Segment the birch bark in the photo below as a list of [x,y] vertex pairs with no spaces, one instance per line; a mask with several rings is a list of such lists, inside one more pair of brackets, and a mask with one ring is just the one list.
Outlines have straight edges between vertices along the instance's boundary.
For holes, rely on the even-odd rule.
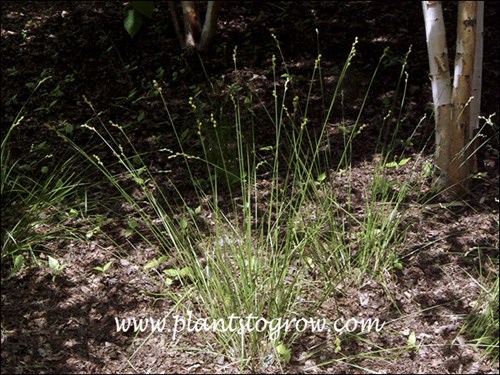
[[450,149],[452,109],[451,85],[446,36],[443,16],[441,2],[437,1],[423,1],[422,3],[424,18],[429,62],[430,72],[429,77],[431,81],[434,109],[436,136],[436,140],[435,161],[437,169],[436,182],[441,186],[448,186],[450,182],[448,170],[451,160]]
[[221,3],[220,1],[208,1],[206,15],[203,27],[201,36],[201,40],[199,44],[199,49],[203,51],[207,49],[211,40],[215,33],[217,24],[218,14],[220,9]]
[[474,62],[474,71],[472,79],[472,90],[471,94],[473,98],[471,102],[469,126],[468,139],[474,140],[472,152],[472,172],[478,173],[476,153],[478,143],[477,141],[476,134],[479,127],[479,119],[481,104],[482,80],[483,48],[484,16],[484,1],[477,1],[477,20],[475,45]]
[[452,190],[459,194],[463,193],[466,189],[468,180],[471,170],[471,166],[472,144],[469,140],[470,122],[470,104],[474,71],[477,16],[477,1],[460,1],[458,6],[457,39],[454,72],[453,91],[452,95],[453,111],[450,136],[451,136],[450,149],[450,155],[451,159],[449,169],[450,186]]

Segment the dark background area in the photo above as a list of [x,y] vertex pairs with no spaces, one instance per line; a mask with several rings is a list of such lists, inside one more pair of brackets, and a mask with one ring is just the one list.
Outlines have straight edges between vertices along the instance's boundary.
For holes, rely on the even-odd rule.
[[[357,175],[361,184],[368,173],[363,163],[374,158],[387,103],[399,103],[402,94],[395,91],[404,58],[411,46],[407,65],[408,87],[402,113],[405,117],[398,137],[405,139],[412,134],[423,116],[428,115],[414,135],[413,144],[400,150],[409,154],[422,152],[430,159],[434,149],[432,103],[421,1],[273,1],[223,2],[217,32],[209,52],[199,56],[181,51],[171,22],[167,2],[157,2],[153,19],[147,20],[135,38],[131,39],[123,27],[123,19],[129,3],[104,1],[2,1],[1,6],[1,133],[3,137],[25,103],[23,126],[18,127],[12,137],[11,157],[38,157],[36,153],[27,155],[32,146],[46,141],[54,160],[68,157],[69,147],[47,125],[63,130],[69,123],[75,127],[72,135],[77,143],[103,155],[112,156],[92,133],[79,128],[84,122],[94,126],[97,122],[84,96],[90,101],[105,123],[112,122],[124,126],[139,152],[165,147],[176,148],[176,142],[160,99],[152,94],[155,79],[163,91],[180,130],[188,130],[187,145],[197,151],[195,118],[188,103],[189,97],[219,105],[221,120],[228,120],[231,104],[227,99],[230,86],[250,84],[263,102],[255,108],[261,121],[254,123],[258,146],[267,146],[275,131],[263,114],[263,107],[273,108],[272,56],[276,54],[277,78],[286,72],[272,35],[278,39],[288,68],[294,79],[289,100],[295,95],[307,96],[309,82],[318,53],[318,39],[325,95],[314,93],[310,103],[310,125],[319,131],[340,73],[354,41],[358,37],[357,52],[343,85],[344,105],[337,103],[330,119],[332,131],[342,122],[349,125],[355,122],[375,67],[386,47],[391,48],[374,82],[360,121],[368,126],[355,141],[353,162],[362,171]],[[109,249],[92,244],[77,248],[58,242],[53,249],[74,266],[58,284],[51,283],[47,270],[35,269],[2,283],[2,328],[9,337],[2,335],[2,368],[9,372],[129,372],[127,347],[132,337],[109,334],[109,318],[124,311],[147,315],[152,313],[151,301],[139,292],[148,287],[147,282],[127,272],[131,267],[126,259],[117,269],[113,282],[96,277],[87,270],[109,258]],[[447,238],[446,243],[436,245],[436,251],[419,255],[397,281],[402,289],[418,286],[420,293],[415,300],[422,303],[400,307],[408,315],[414,309],[448,300],[457,301],[446,314],[468,313],[467,297],[447,291],[449,275],[440,268],[456,262],[456,269],[473,266],[442,247],[465,252],[475,246],[497,244],[498,228],[490,223],[498,223],[498,116],[500,109],[498,82],[500,71],[498,16],[500,1],[485,4],[483,85],[481,113],[486,117],[494,113],[494,127],[484,127],[483,134],[488,143],[478,151],[479,171],[485,176],[475,182],[468,204],[431,217],[419,217],[409,242],[433,241],[436,235]],[[423,359],[408,355],[388,366],[388,371],[401,372],[427,370],[457,372],[467,369],[471,372],[493,372],[491,367],[474,362],[477,354],[444,345],[451,340],[451,332],[443,330],[439,348]],[[133,362],[139,371],[186,371],[195,361],[189,355],[162,352],[160,342],[148,348],[150,353]],[[457,1],[447,1],[443,3],[451,70],[455,51]],[[174,162],[153,154],[148,162],[158,168],[175,168]],[[412,322],[414,331],[432,330],[426,317],[420,317]],[[107,199],[112,190],[104,184],[89,196]],[[142,264],[152,257],[153,250],[138,248],[144,253],[134,254]],[[305,364],[299,361],[290,364],[289,371],[304,371]],[[470,285],[464,281],[454,292],[470,293]],[[187,175],[180,165],[176,175],[180,186]],[[46,81],[28,101],[37,82],[48,77]],[[350,367],[338,365],[336,372],[354,371]],[[237,45],[237,71],[231,57]],[[196,358],[205,365],[214,358]],[[331,164],[336,165],[338,154],[333,153]],[[283,89],[284,79],[279,77],[279,88]]]

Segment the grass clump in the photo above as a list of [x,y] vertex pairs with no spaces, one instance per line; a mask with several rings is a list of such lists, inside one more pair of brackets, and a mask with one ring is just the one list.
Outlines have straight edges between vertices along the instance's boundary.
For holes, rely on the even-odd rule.
[[481,292],[477,301],[471,312],[468,315],[465,323],[460,332],[466,335],[471,341],[475,348],[481,349],[494,362],[498,361],[499,355],[499,280],[498,273],[492,273],[479,284],[481,288]]
[[[71,144],[114,185],[137,219],[130,227],[143,240],[158,250],[158,257],[145,265],[146,270],[159,269],[162,263],[167,263],[169,268],[158,274],[165,294],[183,311],[218,322],[227,321],[230,317],[263,319],[260,324],[316,318],[323,302],[331,299],[339,280],[358,282],[362,276],[382,280],[388,273],[403,266],[398,257],[405,237],[403,204],[411,190],[411,184],[392,179],[388,172],[389,152],[382,155],[364,195],[365,203],[361,210],[354,209],[351,184],[353,141],[364,130],[359,117],[351,129],[342,133],[344,149],[339,160],[332,163],[330,139],[327,129],[344,78],[355,54],[354,44],[317,132],[309,126],[310,104],[316,78],[321,76],[320,56],[315,63],[307,98],[289,97],[294,78],[284,64],[286,72],[278,77],[275,57],[272,64],[274,108],[267,108],[250,86],[228,91],[226,101],[232,104],[231,111],[219,116],[216,108],[200,110],[201,106],[190,98],[190,105],[195,118],[200,152],[188,152],[184,142],[185,134],[174,121],[160,86],[156,88],[178,142],[178,150],[162,149],[172,161],[184,167],[190,194],[168,173],[163,174],[161,183],[120,125],[105,126],[94,109],[99,126],[83,126],[97,134],[115,157],[116,163],[109,164],[96,155],[91,155],[68,139]],[[215,330],[208,333],[212,339],[206,342],[206,352],[223,354],[241,368],[264,369],[273,364],[278,365],[291,360],[293,343],[302,335],[289,327],[278,330],[267,329]],[[265,127],[265,118],[276,136],[265,145],[256,144],[257,121]],[[347,183],[341,192],[334,186],[334,176],[341,176]],[[182,293],[171,288],[174,282],[181,283]],[[119,164],[122,173],[113,172]],[[361,112],[370,90],[365,95]]]
[[[51,152],[51,146],[45,141],[34,144],[20,155],[12,155],[12,138],[18,129],[23,126],[23,113],[26,103],[18,114],[2,139],[1,148],[1,165],[0,187],[2,215],[1,246],[1,264],[8,262],[12,264],[12,275],[18,272],[26,263],[26,259],[30,258],[38,264],[39,260],[37,253],[46,251],[45,246],[49,241],[67,238],[78,238],[78,233],[66,224],[80,215],[75,202],[77,189],[80,185],[82,169],[76,173],[77,157],[64,158]],[[28,101],[44,81],[42,79],[35,88]]]

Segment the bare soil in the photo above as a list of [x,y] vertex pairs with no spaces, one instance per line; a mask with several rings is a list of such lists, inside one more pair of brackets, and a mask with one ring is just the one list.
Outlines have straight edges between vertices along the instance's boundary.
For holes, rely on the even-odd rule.
[[[167,3],[158,4],[152,20],[147,20],[133,41],[123,29],[123,17],[128,4],[119,2],[71,1],[24,2],[6,1],[1,4],[2,76],[2,137],[33,90],[25,84],[49,76],[53,77],[26,106],[24,125],[13,134],[12,157],[25,154],[32,145],[47,140],[55,157],[66,157],[69,147],[45,126],[50,125],[62,129],[67,125],[95,124],[93,113],[82,97],[88,98],[105,119],[124,126],[139,151],[164,147],[175,149],[176,141],[158,97],[146,96],[151,90],[155,79],[168,97],[170,110],[184,127],[195,126],[187,101],[199,88],[209,91],[197,55],[182,54],[169,18]],[[340,349],[332,332],[303,334],[293,347],[291,361],[283,366],[264,364],[253,371],[272,373],[362,373],[370,371],[385,373],[498,373],[499,366],[469,344],[460,330],[466,315],[471,311],[481,290],[476,281],[480,269],[495,271],[487,258],[498,259],[498,139],[494,138],[478,151],[478,175],[463,201],[443,195],[427,203],[425,208],[417,204],[418,195],[407,206],[415,208],[407,220],[408,235],[401,251],[404,267],[381,284],[369,278],[346,280],[338,285],[337,293],[317,310],[318,317],[376,317],[389,322],[381,332],[368,334],[369,341],[343,339]],[[90,192],[89,198],[104,202],[100,212],[106,219],[103,231],[87,241],[48,239],[39,258],[46,260],[45,252],[50,253],[69,266],[54,281],[48,268],[34,265],[9,278],[11,264],[2,264],[1,321],[1,373],[238,373],[242,369],[219,354],[212,336],[184,333],[174,341],[169,334],[139,334],[116,332],[115,317],[160,317],[173,308],[172,301],[162,297],[157,283],[143,272],[142,266],[157,256],[157,251],[135,237],[126,237],[127,221],[116,219],[130,214],[130,208],[118,201],[104,181]],[[332,135],[340,121],[354,123],[373,71],[386,46],[391,48],[391,60],[382,66],[363,113],[364,133],[353,143],[353,202],[362,209],[378,153],[375,147],[383,116],[384,98],[392,99],[401,68],[400,62],[411,46],[408,64],[408,89],[403,111],[407,119],[400,130],[400,139],[409,137],[425,113],[428,117],[404,150],[412,160],[393,173],[403,179],[417,164],[432,160],[433,144],[432,97],[427,76],[428,64],[420,2],[371,2],[224,2],[212,49],[202,56],[207,73],[220,91],[211,98],[224,109],[228,85],[251,83],[269,108],[273,108],[272,54],[278,54],[271,33],[275,33],[291,72],[297,77],[293,88],[297,94],[307,95],[308,83],[318,53],[316,28],[318,32],[326,94],[311,97],[311,113],[323,113],[354,39],[359,37],[358,50],[344,87],[345,112],[332,116]],[[482,114],[500,113],[498,88],[499,60],[498,2],[486,2],[485,42]],[[177,187],[188,179],[183,166],[156,152],[149,161],[153,171],[170,169]],[[92,148],[101,156],[111,158],[95,137],[79,129],[73,133],[79,145]],[[452,57],[457,2],[444,3]],[[264,146],[274,135],[262,116],[262,124],[257,124],[257,144]],[[111,260],[115,263],[104,275],[93,269]],[[408,337],[414,332],[419,349],[407,350]],[[320,115],[311,117],[312,127],[321,125]],[[237,71],[231,58],[237,45]],[[186,183],[186,200],[195,199]],[[493,129],[484,129],[485,139],[495,134]],[[340,177],[332,182],[340,187],[347,182]],[[397,348],[388,353],[366,354],[389,348]],[[278,73],[285,72],[278,55]],[[195,137],[186,141],[196,149]],[[265,179],[259,187],[265,195]],[[137,117],[142,111],[145,115],[140,122]],[[2,214],[2,223],[10,219]]]

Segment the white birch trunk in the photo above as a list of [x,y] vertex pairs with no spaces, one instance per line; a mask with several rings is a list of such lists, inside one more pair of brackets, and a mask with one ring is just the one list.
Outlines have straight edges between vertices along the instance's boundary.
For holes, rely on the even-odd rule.
[[184,37],[182,33],[177,12],[176,5],[175,1],[171,0],[168,1],[170,13],[172,17],[172,21],[174,26],[174,29],[178,38],[181,48],[183,49],[185,48],[185,44]]
[[477,160],[476,155],[477,143],[475,139],[476,132],[479,127],[479,119],[481,103],[482,81],[483,49],[484,16],[484,1],[477,1],[477,19],[474,61],[474,71],[472,79],[472,87],[471,94],[473,98],[471,102],[468,138],[470,140],[474,140],[473,149],[472,171],[477,173]]
[[450,183],[449,168],[451,160],[450,145],[451,134],[450,133],[452,101],[451,96],[450,74],[444,22],[442,10],[441,2],[437,1],[423,1],[422,3],[425,26],[430,72],[429,77],[431,81],[433,98],[435,122],[436,134],[436,140],[435,161],[437,169],[437,182],[440,186],[447,187]]
[[452,96],[453,110],[451,133],[450,151],[452,157],[449,169],[450,179],[450,186],[454,192],[461,194],[466,190],[467,182],[471,169],[471,145],[469,141],[470,122],[470,101],[472,90],[472,83],[474,72],[475,46],[476,38],[476,30],[477,2],[473,1],[460,1],[458,6],[457,29],[457,40],[454,73],[453,92]]
[[183,12],[184,25],[185,33],[185,46],[188,48],[194,48],[198,43],[201,32],[201,28],[199,24],[198,15],[196,8],[196,1],[181,1],[182,8]]
[[216,30],[218,16],[221,6],[221,1],[219,0],[208,1],[207,8],[203,28],[201,27],[197,7],[197,1],[181,1],[182,12],[183,16],[184,36],[182,33],[179,20],[178,19],[175,1],[171,0],[168,3],[175,30],[179,40],[181,48],[186,48],[192,50],[196,48],[201,51],[208,49],[210,42],[214,35]]
[[199,44],[199,49],[203,51],[207,49],[211,40],[215,34],[217,23],[218,15],[220,8],[220,1],[208,1],[206,15],[203,27],[201,36],[201,40]]

